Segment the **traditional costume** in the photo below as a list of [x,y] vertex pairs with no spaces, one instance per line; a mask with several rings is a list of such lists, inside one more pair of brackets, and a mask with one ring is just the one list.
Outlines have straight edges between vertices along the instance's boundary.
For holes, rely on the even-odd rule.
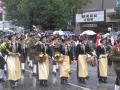
[[101,44],[103,45],[99,45],[96,50],[97,58],[99,60],[98,67],[98,74],[99,82],[106,83],[107,83],[107,74],[108,68],[108,64],[107,55],[106,57],[107,51],[106,53],[107,49],[106,50],[107,47],[106,46],[102,44],[102,41],[107,39],[104,37],[103,37],[100,42],[101,42]]
[[[9,34],[7,34],[4,36],[4,40],[3,41],[7,43],[10,42],[8,38],[9,36]],[[7,73],[7,65],[5,63],[4,67],[4,71],[6,75]],[[4,55],[5,62],[7,59],[7,55]]]
[[[52,57],[52,52],[50,47],[49,44],[45,43],[47,42],[42,42],[42,43],[37,45],[37,51],[38,55],[41,53],[43,53],[45,58],[43,61],[38,61],[37,66],[38,70],[37,68],[38,72],[38,80],[40,80],[40,85],[42,85],[47,86],[47,82],[49,75],[49,59],[48,58],[49,56]],[[46,35],[42,35],[40,40],[41,42],[43,38],[47,36]]]
[[[30,49],[30,59],[29,66],[32,70],[33,68],[33,75],[36,76],[37,74],[37,62],[35,60],[36,49],[36,45],[35,45],[37,41],[36,35],[39,33],[35,31],[33,32],[32,33],[33,38],[32,36],[30,40],[31,41],[29,41],[27,46],[28,46],[29,51]],[[32,65],[34,62],[34,66]]]
[[25,66],[27,55],[27,44],[25,39],[27,38],[23,35],[21,37],[21,43],[20,41],[22,51],[21,49],[21,58],[20,56],[21,63],[21,67],[23,74],[25,71]]
[[63,44],[60,45],[59,50],[60,54],[62,54],[61,58],[64,57],[64,58],[60,63],[60,74],[61,80],[61,84],[68,84],[69,70],[70,59],[73,60],[73,54],[70,46],[67,42],[67,44],[64,42],[69,40],[67,37],[63,39]]
[[[54,55],[56,51],[57,53],[60,45],[60,42],[57,40],[57,42],[55,41],[54,40],[59,38],[57,37],[59,36],[54,36],[52,40],[54,41],[51,42],[50,45],[52,52],[53,56]],[[53,74],[56,75],[56,70],[58,70],[57,64],[59,64],[54,61],[53,62]]]
[[[0,82],[5,82],[4,77],[4,69],[5,61],[3,55],[3,51],[0,51]],[[0,32],[0,46],[3,42],[3,38],[1,37],[5,34],[1,31]]]
[[[27,62],[29,65],[30,67],[30,50],[31,49],[27,48]],[[28,46],[28,44],[30,40],[30,34],[29,34],[27,35],[26,36],[26,43]]]
[[110,53],[110,55],[113,65],[114,70],[117,76],[115,85],[115,89],[113,90],[119,90],[120,86],[120,43],[119,45],[120,41],[120,37],[117,41],[118,45],[117,43],[112,49]]
[[[73,57],[75,58],[75,53],[74,52],[76,45],[75,46],[75,41],[72,39],[74,39],[71,35],[70,40],[69,46],[70,46]],[[73,60],[70,59],[69,72],[69,74],[71,74],[70,69],[71,61]]]
[[[8,56],[7,59],[8,73],[8,79],[10,82],[11,89],[12,87],[14,90],[15,86],[15,83],[21,78],[21,74],[20,63],[19,56],[21,52],[21,47],[20,43],[19,43],[16,41],[12,42],[12,41],[8,43],[7,42],[7,47],[6,52]],[[13,33],[12,33],[9,38],[10,38],[11,41],[11,37],[17,34]]]
[[81,36],[80,39],[80,41],[81,43],[78,44],[76,48],[76,60],[78,61],[77,66],[77,74],[78,82],[80,82],[86,84],[86,81],[85,80],[88,73],[88,68],[87,57],[87,53],[90,53],[91,52],[89,46],[87,44],[83,43],[82,43],[85,39],[86,41],[86,37],[85,36]]

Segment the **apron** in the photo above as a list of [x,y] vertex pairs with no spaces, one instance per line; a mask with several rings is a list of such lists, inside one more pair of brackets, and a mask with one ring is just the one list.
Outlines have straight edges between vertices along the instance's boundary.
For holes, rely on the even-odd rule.
[[61,64],[60,62],[60,77],[69,77],[69,63],[70,59],[68,55],[67,57],[65,54],[65,58]]
[[45,62],[38,62],[38,79],[41,80],[47,80],[49,75],[49,59],[47,58]]
[[8,72],[8,80],[15,80],[15,81],[20,79],[21,77],[21,72],[20,65],[20,61],[18,56],[12,57],[14,56],[8,56],[7,60]]
[[107,77],[107,76],[108,65],[107,67],[108,63],[107,57],[104,58],[100,58],[104,56],[106,55],[100,55],[99,59],[100,57],[99,66],[99,70],[101,78],[102,77]]
[[79,55],[78,58],[78,77],[86,78],[85,77],[87,76],[88,68],[88,64],[86,58],[88,57],[85,55]]

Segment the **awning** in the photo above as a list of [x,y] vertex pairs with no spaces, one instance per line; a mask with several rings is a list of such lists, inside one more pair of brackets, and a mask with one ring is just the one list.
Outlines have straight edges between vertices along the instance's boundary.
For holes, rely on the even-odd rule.
[[111,13],[107,13],[107,17],[111,18],[112,19],[120,19],[120,11],[118,15],[116,12],[109,12]]

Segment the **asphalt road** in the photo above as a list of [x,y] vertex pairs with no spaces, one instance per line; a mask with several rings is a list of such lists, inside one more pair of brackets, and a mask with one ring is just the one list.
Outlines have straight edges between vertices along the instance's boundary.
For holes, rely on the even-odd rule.
[[[97,73],[97,67],[93,67],[89,66],[89,72],[88,72],[90,77],[89,80],[85,80],[87,81],[87,84],[82,84],[78,83],[78,81],[76,77],[76,65],[74,64],[71,65],[71,74],[69,79],[69,83],[66,87],[66,85],[62,85],[60,84],[59,71],[58,71],[56,76],[55,77],[52,73],[52,65],[50,61],[50,73],[48,82],[48,86],[46,87],[41,87],[39,84],[39,80],[38,82],[37,77],[33,77],[32,72],[32,70],[28,68],[28,67],[27,63],[25,69],[26,70],[25,74],[22,74],[22,78],[18,81],[18,86],[14,89],[17,90],[114,90],[114,85],[116,77],[115,73],[112,67],[108,67],[108,83],[106,84],[101,84],[98,82]],[[2,83],[0,83],[0,90],[11,90],[9,82],[6,75],[4,75],[5,77],[6,82]]]

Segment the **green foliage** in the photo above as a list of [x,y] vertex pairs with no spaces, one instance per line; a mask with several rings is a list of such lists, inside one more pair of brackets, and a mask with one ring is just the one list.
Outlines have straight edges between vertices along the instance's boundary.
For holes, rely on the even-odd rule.
[[39,25],[44,29],[49,29],[62,28],[66,28],[68,24],[68,22],[71,18],[72,12],[74,11],[76,13],[80,13],[82,12],[82,8],[81,7],[86,4],[91,2],[91,0],[2,0],[6,3],[4,5],[6,8],[6,13],[7,11],[6,18],[8,20],[14,20],[17,25],[22,25],[26,27],[32,28],[32,25]]

